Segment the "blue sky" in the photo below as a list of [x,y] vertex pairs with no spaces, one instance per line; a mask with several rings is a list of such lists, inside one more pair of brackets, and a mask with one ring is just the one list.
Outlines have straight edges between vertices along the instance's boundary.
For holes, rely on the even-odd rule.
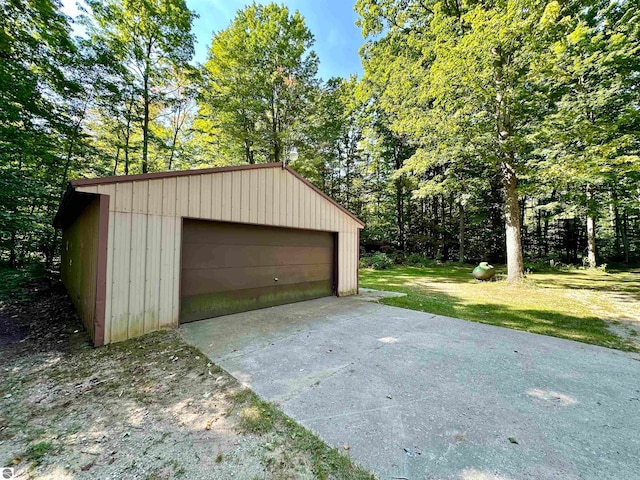
[[[362,71],[358,51],[363,42],[359,28],[354,25],[357,17],[353,9],[354,3],[348,0],[282,0],[278,3],[284,4],[292,11],[298,10],[304,17],[307,25],[315,37],[314,49],[320,59],[319,74],[325,80],[333,76],[347,77],[353,73],[361,75]],[[195,61],[202,63],[206,60],[213,32],[221,30],[228,26],[238,10],[252,3],[251,1],[235,0],[186,0],[188,7],[199,15],[193,26],[193,31],[197,38]],[[63,11],[73,17],[78,12],[75,6],[76,0],[63,0]]]

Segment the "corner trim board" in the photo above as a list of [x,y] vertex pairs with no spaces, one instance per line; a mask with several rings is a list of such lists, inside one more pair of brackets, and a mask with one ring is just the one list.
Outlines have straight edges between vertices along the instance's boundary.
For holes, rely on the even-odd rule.
[[105,322],[106,308],[107,265],[108,245],[109,211],[110,195],[99,194],[99,217],[97,258],[96,281],[96,299],[94,325],[94,346],[98,347],[104,345],[106,321]]

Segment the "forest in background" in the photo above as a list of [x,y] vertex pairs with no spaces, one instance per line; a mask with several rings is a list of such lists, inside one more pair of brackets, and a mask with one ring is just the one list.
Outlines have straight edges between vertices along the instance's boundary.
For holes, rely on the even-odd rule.
[[[243,7],[227,29],[214,33],[205,65],[194,64],[193,14],[183,0],[87,0],[84,15],[72,20],[61,13],[59,2],[50,0],[0,0],[0,261],[13,267],[36,261],[54,266],[59,253],[60,234],[51,224],[69,179],[264,162],[284,161],[367,223],[361,236],[363,252],[384,251],[401,261],[412,254],[434,260],[507,263],[511,280],[517,280],[529,265],[563,262],[595,267],[599,263],[639,263],[640,255],[640,6],[630,0],[358,0],[355,5],[362,34],[363,77],[319,79],[313,36],[301,15],[275,3]],[[72,22],[83,25],[85,36],[72,35]]]

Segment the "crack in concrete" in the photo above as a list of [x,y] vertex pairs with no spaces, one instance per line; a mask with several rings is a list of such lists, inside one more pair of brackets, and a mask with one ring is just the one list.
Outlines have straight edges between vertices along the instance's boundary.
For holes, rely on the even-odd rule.
[[404,402],[395,402],[388,405],[374,408],[351,411],[332,415],[326,415],[314,417],[303,418],[299,418],[296,420],[302,423],[307,422],[311,422],[354,416],[374,412],[396,409],[401,409],[414,403],[430,399],[433,398],[430,396],[425,396],[417,398]]

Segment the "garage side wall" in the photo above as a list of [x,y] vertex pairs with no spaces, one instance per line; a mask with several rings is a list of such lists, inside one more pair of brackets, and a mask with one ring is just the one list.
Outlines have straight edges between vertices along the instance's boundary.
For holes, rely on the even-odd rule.
[[78,191],[109,195],[109,252],[107,260],[105,343],[119,341],[163,328],[177,327],[179,320],[180,259],[183,217],[338,232],[338,295],[349,295],[357,292],[358,223],[352,218],[287,170],[272,167],[173,177],[78,187]]
[[78,312],[92,340],[96,343],[96,335],[95,326],[96,312],[99,238],[100,204],[100,198],[96,197],[80,214],[71,225],[64,229],[63,234],[61,271],[61,277],[73,304]]

